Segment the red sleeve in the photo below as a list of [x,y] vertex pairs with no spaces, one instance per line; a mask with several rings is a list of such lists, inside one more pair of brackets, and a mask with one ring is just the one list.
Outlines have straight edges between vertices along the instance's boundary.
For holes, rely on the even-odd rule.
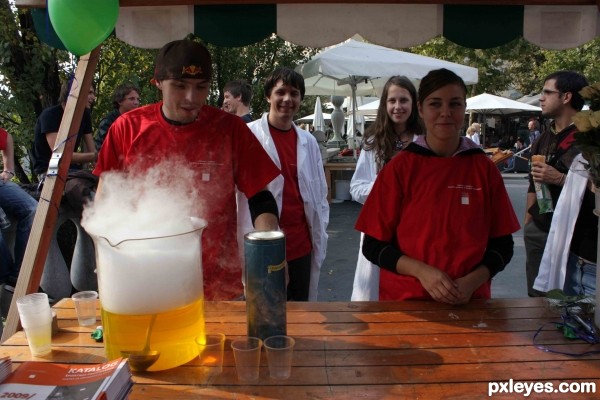
[[122,136],[124,131],[123,126],[125,122],[123,118],[119,118],[112,124],[106,137],[99,153],[95,168],[93,172],[95,176],[100,176],[102,172],[113,170],[122,170],[124,167],[124,152],[121,150],[123,142]]
[[401,177],[403,174],[395,174],[394,169],[396,164],[393,159],[380,172],[362,208],[355,226],[355,229],[384,242],[391,242],[395,235],[396,229],[398,225],[402,201],[401,185],[395,182],[397,176]]
[[7,131],[1,128],[0,129],[0,150],[6,150],[7,144],[7,139],[8,135]]
[[239,117],[239,121],[233,141],[234,151],[233,159],[234,165],[235,183],[239,190],[245,194],[247,198],[251,198],[280,174],[280,170],[271,159],[259,141]]

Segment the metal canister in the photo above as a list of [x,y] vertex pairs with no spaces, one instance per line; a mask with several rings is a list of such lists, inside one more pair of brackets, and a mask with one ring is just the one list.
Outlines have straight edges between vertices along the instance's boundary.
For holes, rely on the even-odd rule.
[[244,238],[245,267],[247,322],[248,336],[258,337],[262,339],[276,335],[286,335],[286,304],[287,298],[286,283],[285,234],[280,231],[259,231],[246,234]]

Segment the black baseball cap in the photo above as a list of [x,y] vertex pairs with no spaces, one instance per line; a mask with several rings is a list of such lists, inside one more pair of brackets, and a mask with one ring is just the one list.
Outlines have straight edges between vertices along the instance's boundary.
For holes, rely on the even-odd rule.
[[191,79],[210,80],[212,77],[212,62],[210,54],[207,48],[203,44],[187,39],[170,42],[163,46],[156,57],[154,75],[154,80],[177,79]]

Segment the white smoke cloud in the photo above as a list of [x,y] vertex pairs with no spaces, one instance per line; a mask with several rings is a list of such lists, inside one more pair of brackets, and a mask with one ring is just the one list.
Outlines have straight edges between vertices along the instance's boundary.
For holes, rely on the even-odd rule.
[[194,172],[178,160],[167,160],[143,172],[135,171],[124,172],[120,171],[105,172],[102,176],[102,186],[95,200],[87,205],[83,211],[82,226],[93,236],[102,236],[114,244],[126,239],[159,237],[178,234],[195,229],[194,222],[199,222],[192,217],[202,216],[197,192],[194,187]]

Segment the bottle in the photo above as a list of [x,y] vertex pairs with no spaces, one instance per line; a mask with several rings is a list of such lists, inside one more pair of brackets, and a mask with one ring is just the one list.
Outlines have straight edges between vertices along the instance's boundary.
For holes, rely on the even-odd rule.
[[9,228],[11,224],[11,222],[10,220],[2,208],[0,206],[0,229],[4,230]]
[[[535,192],[540,214],[548,213],[554,211],[552,198],[550,190],[548,186],[544,183],[536,182],[534,181]],[[535,162],[546,163],[546,157],[543,155],[532,155],[531,162]]]
[[248,336],[257,337],[263,340],[270,336],[281,335],[286,335],[286,305],[287,299],[286,280],[285,235],[280,231],[263,231],[247,233],[244,238],[246,297],[247,320]]

